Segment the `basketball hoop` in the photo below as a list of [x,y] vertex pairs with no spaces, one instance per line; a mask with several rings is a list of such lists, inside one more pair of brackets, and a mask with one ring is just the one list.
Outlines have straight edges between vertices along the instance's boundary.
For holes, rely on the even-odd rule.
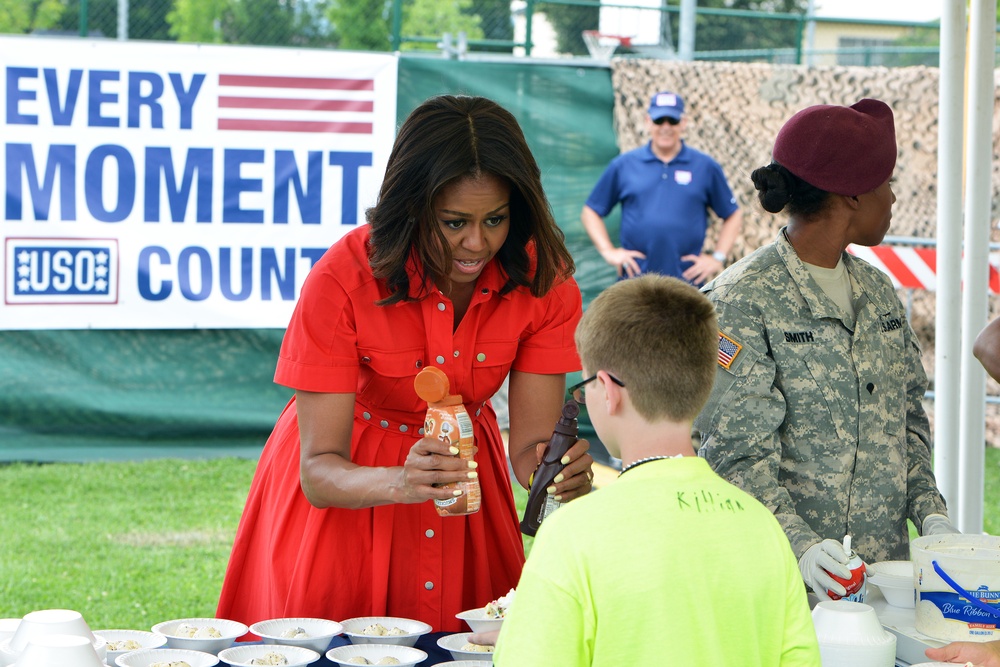
[[614,52],[620,46],[631,47],[631,38],[626,36],[611,35],[602,33],[596,30],[583,30],[582,35],[583,39],[592,58],[605,62],[609,62]]

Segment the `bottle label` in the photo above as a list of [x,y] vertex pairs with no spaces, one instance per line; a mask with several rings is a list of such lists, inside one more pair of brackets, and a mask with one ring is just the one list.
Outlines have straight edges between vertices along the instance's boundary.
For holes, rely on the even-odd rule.
[[473,440],[474,436],[473,423],[467,411],[463,409],[464,410],[456,411],[456,417],[459,430],[459,440],[463,443]]
[[552,495],[547,495],[541,513],[541,519],[542,521],[554,512],[561,507],[561,503],[555,500]]
[[[473,423],[463,405],[445,407],[428,407],[424,424],[426,437],[435,438],[449,445],[459,447],[459,456],[466,460],[474,460],[474,436]],[[477,479],[466,481],[437,485],[441,488],[462,490],[461,496],[433,501],[440,517],[475,513],[481,507],[481,490]]]
[[852,551],[847,566],[851,574],[850,579],[845,579],[837,576],[830,573],[830,576],[845,587],[847,593],[843,596],[839,596],[831,591],[826,591],[831,599],[842,599],[850,601],[864,603],[866,598],[867,588],[867,573],[864,563],[858,555]]

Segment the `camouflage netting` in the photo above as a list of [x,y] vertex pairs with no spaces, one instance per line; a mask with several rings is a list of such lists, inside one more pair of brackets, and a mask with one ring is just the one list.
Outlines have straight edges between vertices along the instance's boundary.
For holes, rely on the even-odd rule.
[[[896,236],[935,239],[936,225],[939,70],[935,68],[821,67],[722,62],[718,63],[617,59],[612,61],[612,81],[615,94],[614,120],[620,149],[625,152],[646,142],[645,123],[647,105],[652,95],[661,90],[675,91],[684,97],[688,122],[685,138],[688,144],[712,155],[722,166],[744,211],[744,232],[734,251],[736,259],[771,241],[784,223],[785,214],[771,215],[760,208],[749,175],[752,170],[769,162],[773,138],[787,118],[802,108],[816,104],[850,104],[869,96],[885,101],[894,109],[898,152],[893,188],[897,197],[890,234]],[[934,384],[935,295],[930,291],[899,292],[904,304],[912,302],[911,321],[923,349],[923,363]],[[987,405],[987,442],[1000,447],[1000,406]],[[1000,184],[1000,143],[997,130],[1000,117],[994,108],[993,190]],[[1000,315],[1000,298],[990,295],[990,318]],[[717,224],[710,228],[706,247],[713,248]],[[1000,242],[1000,230],[993,226],[990,242]],[[993,197],[992,220],[999,218],[997,197]],[[988,393],[1000,394],[998,385],[989,379]],[[926,403],[933,422],[933,402]]]

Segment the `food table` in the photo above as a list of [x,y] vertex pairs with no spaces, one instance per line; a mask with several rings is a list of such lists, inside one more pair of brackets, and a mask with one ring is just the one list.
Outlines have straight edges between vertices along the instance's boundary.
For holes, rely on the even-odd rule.
[[[418,663],[418,667],[426,667],[453,660],[451,654],[437,645],[437,640],[446,635],[455,633],[439,632],[434,632],[421,636],[414,646],[428,654],[428,658],[422,662]],[[350,644],[350,640],[345,635],[336,635],[326,650]],[[325,650],[319,660],[311,664],[310,667],[338,667],[338,665],[325,657]],[[259,644],[264,642],[240,642],[234,645]],[[485,654],[484,659],[489,660],[489,656]]]
[[866,603],[873,607],[884,628],[896,636],[896,667],[905,667],[923,662],[930,662],[923,652],[928,648],[944,646],[947,642],[938,640],[927,636],[917,631],[915,627],[915,609],[892,606],[888,604],[877,586],[869,585],[867,589]]

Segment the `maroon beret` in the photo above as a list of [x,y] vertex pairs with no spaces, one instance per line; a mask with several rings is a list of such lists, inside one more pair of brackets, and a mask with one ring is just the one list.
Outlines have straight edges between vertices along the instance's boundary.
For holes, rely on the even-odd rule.
[[863,99],[850,107],[835,105],[818,105],[805,108],[791,117],[778,132],[773,149],[773,159],[791,172],[811,185],[831,193],[854,196],[869,192],[888,180],[894,168],[897,155],[893,116],[891,109],[884,102],[873,99]]

